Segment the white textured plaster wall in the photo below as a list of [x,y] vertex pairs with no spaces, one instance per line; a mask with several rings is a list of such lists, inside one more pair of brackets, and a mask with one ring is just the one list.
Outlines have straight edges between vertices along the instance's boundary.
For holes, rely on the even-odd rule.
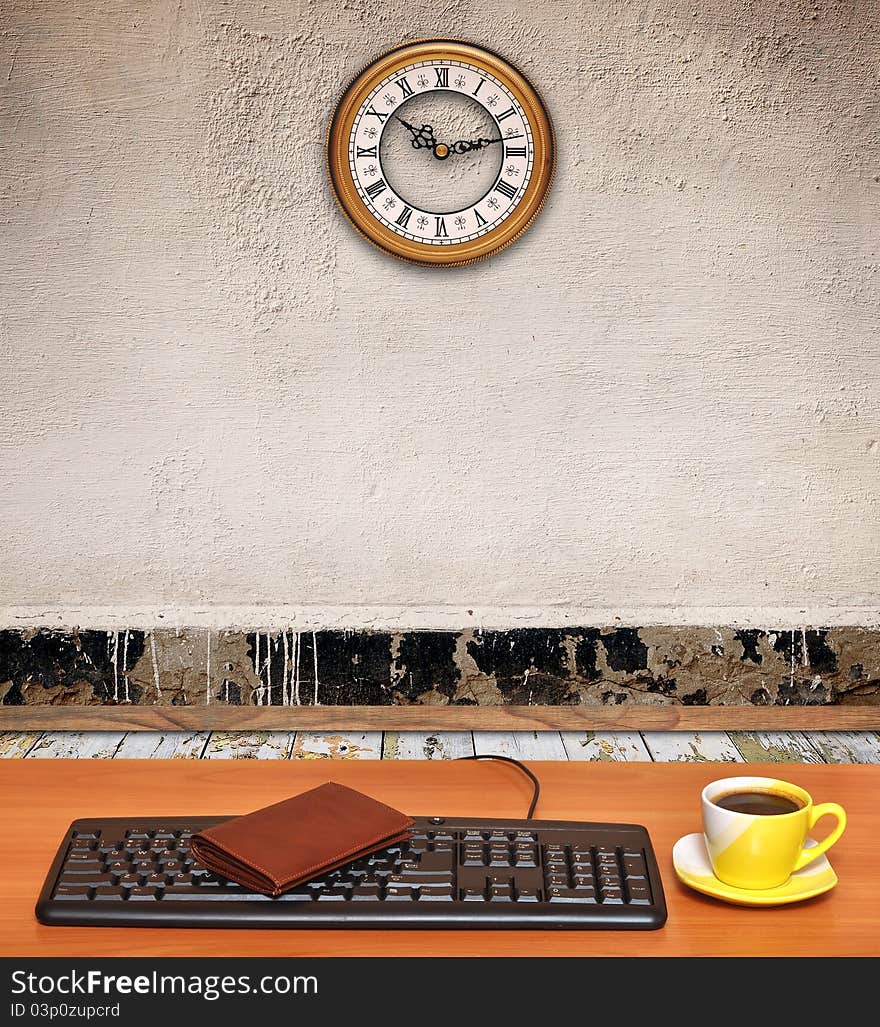
[[[0,601],[5,622],[253,619],[416,626],[580,620],[763,621],[775,617],[827,623],[875,620],[880,606],[880,6],[876,3],[601,2],[385,3],[179,0],[5,0],[0,8],[0,496]],[[542,219],[514,248],[488,263],[448,273],[411,268],[372,251],[335,211],[322,164],[325,126],[342,84],[378,51],[405,38],[447,34],[483,41],[517,61],[542,89],[555,120],[561,154],[557,184]]]

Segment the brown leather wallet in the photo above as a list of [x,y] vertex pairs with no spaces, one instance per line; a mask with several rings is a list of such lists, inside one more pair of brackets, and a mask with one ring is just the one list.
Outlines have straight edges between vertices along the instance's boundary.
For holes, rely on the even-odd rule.
[[276,896],[309,879],[404,838],[414,823],[412,818],[357,791],[331,781],[313,789],[251,813],[234,818],[191,836],[191,850],[197,861],[219,875],[260,893]]

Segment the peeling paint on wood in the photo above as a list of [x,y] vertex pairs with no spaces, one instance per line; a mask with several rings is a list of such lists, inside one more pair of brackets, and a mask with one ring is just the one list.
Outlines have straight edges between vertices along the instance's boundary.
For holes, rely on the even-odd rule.
[[291,754],[292,759],[382,759],[382,732],[369,732],[345,734],[318,734],[298,732],[296,736]]
[[0,736],[0,758],[24,758],[41,736],[41,732],[2,732]]
[[383,759],[454,759],[474,754],[473,738],[471,732],[437,732],[428,734],[412,732],[384,732]]
[[203,759],[285,759],[289,757],[295,734],[291,732],[212,732],[205,746],[202,755]]
[[644,738],[653,760],[660,762],[680,761],[685,762],[741,762],[743,757],[725,732],[704,732],[700,733],[680,732],[645,732]]
[[209,732],[130,732],[125,736],[115,754],[116,759],[126,758],[135,759],[151,758],[162,759],[198,759],[202,757],[209,738]]
[[819,753],[824,761],[830,763],[864,763],[873,764],[880,763],[880,736],[875,732],[856,732],[852,731],[830,732],[811,731],[805,734],[811,744]]
[[824,762],[805,734],[797,732],[776,733],[772,732],[731,732],[730,737],[746,762],[796,762],[817,763]]
[[641,734],[637,732],[619,732],[563,731],[561,734],[568,759],[577,761],[650,762],[652,757]]
[[28,753],[26,758],[93,759],[113,759],[124,737],[124,733],[112,732],[46,732]]

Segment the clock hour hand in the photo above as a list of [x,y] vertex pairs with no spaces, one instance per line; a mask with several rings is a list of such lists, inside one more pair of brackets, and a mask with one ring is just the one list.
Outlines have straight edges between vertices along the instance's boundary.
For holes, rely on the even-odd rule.
[[417,128],[398,116],[397,119],[412,135],[411,146],[416,149],[423,148],[434,150],[437,144],[433,132],[433,127],[429,124],[423,124],[421,128]]
[[458,140],[449,147],[451,153],[463,154],[468,152],[482,149],[493,144],[502,142],[502,138],[490,139],[482,137],[475,140]]

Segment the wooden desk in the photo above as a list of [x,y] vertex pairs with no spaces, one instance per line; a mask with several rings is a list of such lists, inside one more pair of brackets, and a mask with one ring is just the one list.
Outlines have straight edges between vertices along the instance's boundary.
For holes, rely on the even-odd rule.
[[331,779],[358,788],[410,813],[522,817],[527,806],[531,787],[513,768],[493,763],[309,761],[296,762],[218,761],[9,761],[0,764],[0,956],[38,956],[309,955],[880,955],[880,876],[876,872],[880,842],[880,766],[786,765],[784,775],[807,788],[817,801],[836,800],[847,808],[850,827],[830,855],[841,881],[834,891],[804,904],[772,909],[743,909],[725,905],[686,890],[674,876],[669,853],[676,838],[699,828],[699,791],[709,780],[729,774],[778,774],[780,767],[707,764],[532,763],[543,785],[538,817],[638,822],[649,826],[666,886],[669,920],[658,932],[338,931],[271,931],[47,928],[35,922],[33,906],[49,862],[69,822],[75,817],[222,814],[248,811]]

